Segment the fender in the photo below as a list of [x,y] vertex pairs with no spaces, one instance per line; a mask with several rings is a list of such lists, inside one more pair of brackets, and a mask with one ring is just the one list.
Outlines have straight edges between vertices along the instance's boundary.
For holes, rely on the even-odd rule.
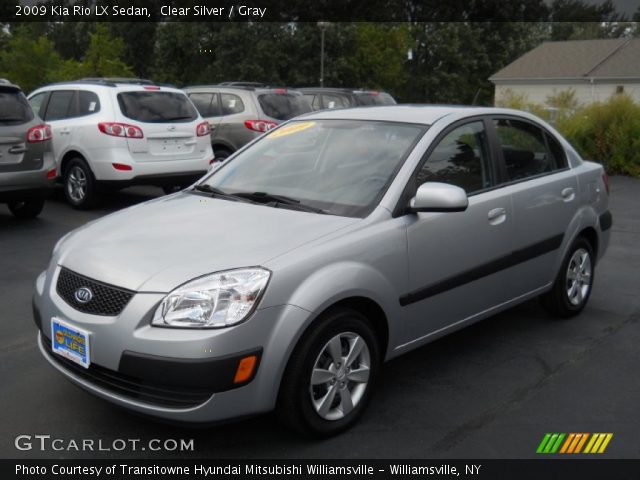
[[397,299],[399,294],[397,288],[383,275],[373,267],[361,263],[346,261],[341,261],[327,266],[315,272],[300,284],[292,293],[289,299],[288,304],[297,306],[313,313],[298,333],[297,342],[302,334],[319,315],[333,305],[343,300],[354,297],[363,297],[376,303],[383,311],[387,319],[393,318],[393,322],[387,322],[389,333],[387,348],[387,355],[391,352],[401,336],[401,318],[402,312]]

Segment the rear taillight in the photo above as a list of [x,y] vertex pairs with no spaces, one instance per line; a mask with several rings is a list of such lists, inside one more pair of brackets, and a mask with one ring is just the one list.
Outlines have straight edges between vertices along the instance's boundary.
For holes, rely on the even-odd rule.
[[609,178],[607,173],[605,171],[602,176],[602,178],[605,188],[607,195],[609,195],[610,191],[609,182]]
[[197,125],[196,130],[197,137],[198,136],[205,136],[210,134],[211,130],[209,123],[205,121]]
[[269,121],[255,120],[246,120],[244,123],[246,128],[254,131],[261,132],[266,132],[278,126],[278,124],[274,122]]
[[47,179],[52,179],[56,177],[57,176],[57,172],[56,168],[52,168],[54,169],[50,169],[47,173]]
[[50,126],[45,124],[41,124],[33,127],[28,130],[27,135],[27,141],[30,143],[35,143],[44,141],[52,139],[52,132]]
[[130,138],[144,138],[143,131],[139,127],[123,123],[109,122],[98,123],[98,129],[103,133],[112,136]]

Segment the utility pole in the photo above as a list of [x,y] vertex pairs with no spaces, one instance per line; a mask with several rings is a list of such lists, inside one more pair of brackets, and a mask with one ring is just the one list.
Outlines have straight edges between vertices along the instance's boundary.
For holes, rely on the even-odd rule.
[[325,32],[326,28],[330,22],[318,22],[317,24],[320,29],[321,33],[321,41],[320,64],[320,87],[324,87],[324,62]]

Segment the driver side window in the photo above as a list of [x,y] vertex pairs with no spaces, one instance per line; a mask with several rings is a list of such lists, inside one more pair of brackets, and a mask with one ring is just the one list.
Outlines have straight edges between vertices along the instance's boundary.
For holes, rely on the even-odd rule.
[[426,182],[440,182],[455,185],[462,188],[469,194],[491,187],[493,183],[493,173],[491,167],[486,130],[482,121],[476,121],[455,128],[442,138],[427,159],[418,173],[416,187]]

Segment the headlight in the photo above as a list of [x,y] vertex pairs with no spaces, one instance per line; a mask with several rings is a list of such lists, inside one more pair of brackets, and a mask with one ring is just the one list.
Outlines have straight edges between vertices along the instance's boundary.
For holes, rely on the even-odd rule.
[[270,274],[268,270],[260,268],[247,268],[220,272],[195,279],[181,286],[169,293],[156,310],[151,325],[159,326],[185,328],[217,328],[226,327],[237,324],[247,318],[257,304],[269,280]]

